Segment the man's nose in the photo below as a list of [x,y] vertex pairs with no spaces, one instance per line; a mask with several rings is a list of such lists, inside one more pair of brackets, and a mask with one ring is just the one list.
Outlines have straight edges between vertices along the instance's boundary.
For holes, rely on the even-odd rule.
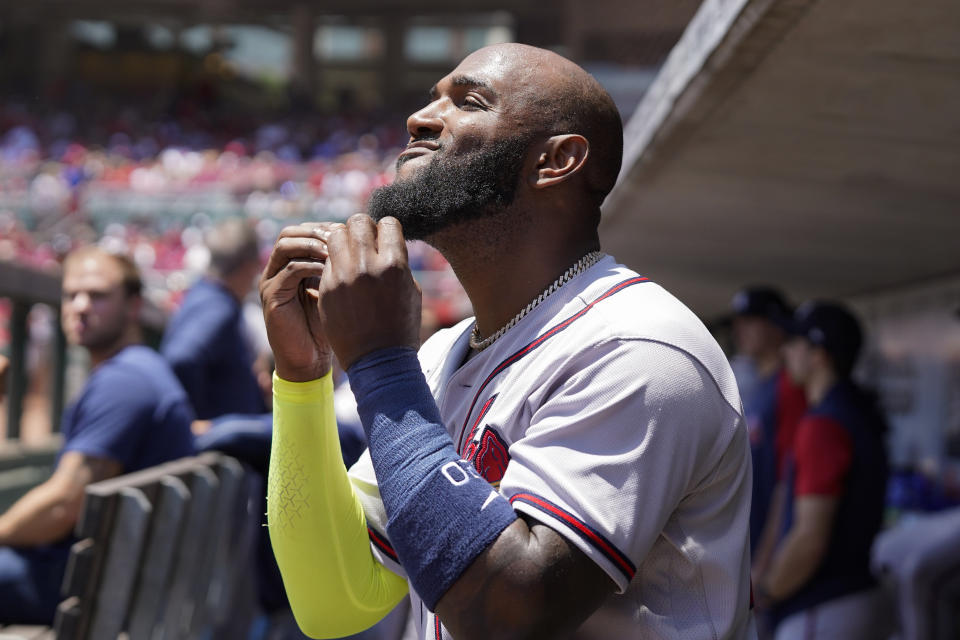
[[70,298],[69,304],[75,312],[80,312],[88,310],[91,304],[91,297],[85,293],[77,293]]
[[427,137],[435,137],[443,130],[443,121],[439,118],[437,105],[437,101],[434,101],[409,116],[407,122],[408,131],[412,139]]

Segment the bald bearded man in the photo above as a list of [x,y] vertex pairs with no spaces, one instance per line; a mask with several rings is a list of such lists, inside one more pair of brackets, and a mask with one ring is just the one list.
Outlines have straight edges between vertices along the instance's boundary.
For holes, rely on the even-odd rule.
[[[750,607],[748,522],[750,502],[750,451],[733,376],[719,347],[699,320],[667,291],[601,253],[597,230],[601,203],[616,181],[622,156],[622,127],[615,105],[598,82],[574,63],[548,51],[510,43],[489,47],[472,54],[432,88],[428,104],[408,118],[409,144],[398,158],[396,182],[374,193],[369,210],[340,225],[304,225],[283,230],[260,282],[265,318],[276,360],[274,440],[268,491],[270,533],[296,617],[311,637],[338,637],[370,626],[409,591],[419,638],[754,638]],[[420,294],[407,263],[404,239],[422,238],[444,253],[472,301],[475,316],[419,345]],[[339,462],[329,373],[332,353],[347,370],[370,447],[348,473]]]

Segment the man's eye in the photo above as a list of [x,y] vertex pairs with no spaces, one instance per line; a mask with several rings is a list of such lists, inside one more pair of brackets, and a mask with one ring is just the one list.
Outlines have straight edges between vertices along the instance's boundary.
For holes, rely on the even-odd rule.
[[486,106],[476,98],[471,96],[467,96],[464,100],[463,106],[468,107],[482,109]]

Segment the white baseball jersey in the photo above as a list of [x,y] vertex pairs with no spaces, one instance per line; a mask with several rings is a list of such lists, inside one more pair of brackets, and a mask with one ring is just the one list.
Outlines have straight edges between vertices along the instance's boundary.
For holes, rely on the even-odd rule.
[[[686,307],[659,286],[618,264],[608,256],[561,287],[491,346],[465,362],[472,319],[434,335],[418,354],[440,412],[458,451],[521,512],[553,528],[598,564],[617,585],[617,592],[581,628],[576,638],[659,638],[746,638],[754,636],[750,606],[748,525],[751,479],[749,447],[735,381],[724,354],[701,322]],[[404,575],[385,533],[386,517],[367,452],[349,472],[366,510],[374,555],[390,569]],[[415,617],[422,640],[450,637],[411,589]]]

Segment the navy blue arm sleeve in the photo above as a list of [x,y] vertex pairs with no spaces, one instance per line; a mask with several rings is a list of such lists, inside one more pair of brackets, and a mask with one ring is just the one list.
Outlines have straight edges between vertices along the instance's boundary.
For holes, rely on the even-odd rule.
[[408,348],[389,348],[364,356],[349,368],[348,374],[368,441],[371,458],[388,518],[387,533],[413,586],[429,609],[433,610],[440,598],[483,550],[487,548],[517,517],[511,505],[458,454],[445,428],[414,351]]

